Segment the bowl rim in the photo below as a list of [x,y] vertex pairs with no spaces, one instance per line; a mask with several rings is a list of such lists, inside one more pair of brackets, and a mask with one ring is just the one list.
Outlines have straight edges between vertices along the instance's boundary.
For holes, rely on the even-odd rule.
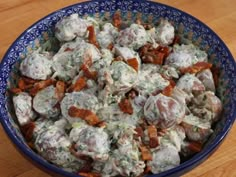
[[[226,136],[232,127],[236,118],[236,107],[235,107],[232,118],[231,116],[229,120],[227,120],[222,131],[215,138],[212,144],[210,144],[208,148],[202,151],[195,155],[189,160],[172,169],[166,171],[158,174],[148,175],[151,177],[162,177],[172,175],[180,175],[192,169],[192,167],[198,166],[201,163],[216,150],[223,141]],[[22,144],[19,140],[15,135],[11,133],[11,128],[6,121],[2,119],[2,112],[0,112],[0,121],[3,128],[13,144],[16,146],[18,151],[23,154],[29,159],[42,167],[47,170],[56,173],[60,175],[71,177],[78,177],[79,175],[72,173],[66,171],[44,160],[38,155],[34,152],[27,149],[25,144]],[[8,60],[8,55],[10,52],[11,48],[13,48],[21,37],[28,33],[32,28],[36,26],[42,21],[48,18],[61,11],[64,11],[78,5],[85,5],[92,2],[106,1],[104,0],[93,0],[89,1],[86,1],[73,4],[59,9],[52,12],[40,19],[35,22],[23,31],[14,41],[9,47],[5,53],[1,61],[0,66],[0,72],[3,67],[3,63]],[[223,40],[208,26],[203,22],[190,14],[179,9],[162,3],[146,0],[130,0],[135,2],[147,2],[151,4],[165,6],[166,8],[180,12],[182,15],[190,17],[195,20],[203,26],[209,30],[209,33],[213,34],[219,41],[228,54],[228,59],[236,70],[236,62],[233,57],[230,51]],[[116,0],[114,1],[118,2],[121,0]],[[236,100],[234,104],[236,106]]]

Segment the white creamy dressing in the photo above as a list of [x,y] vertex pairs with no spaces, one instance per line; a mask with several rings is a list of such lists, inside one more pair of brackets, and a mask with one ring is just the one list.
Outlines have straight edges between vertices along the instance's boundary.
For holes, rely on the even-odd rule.
[[199,95],[193,99],[193,106],[191,107],[190,108],[192,112],[206,120],[210,121],[208,122],[213,122],[217,121],[223,108],[222,109],[222,104],[220,100],[217,96],[215,96],[214,92],[208,91],[205,92]]
[[20,125],[24,125],[31,121],[32,119],[33,121],[36,116],[35,113],[32,108],[32,98],[28,93],[24,92],[23,92],[18,95],[13,97],[13,103],[15,111],[15,113],[17,117],[18,121]]
[[[181,145],[182,145],[184,140],[186,137],[184,128],[178,125],[174,127],[173,127],[170,129],[168,131],[165,138],[168,138],[171,143],[175,146],[179,153],[180,151],[181,153]],[[162,140],[160,140],[162,145],[163,144],[165,143],[162,143]]]
[[206,52],[199,49],[193,45],[192,44],[186,45],[182,44],[182,45],[175,44],[173,48],[173,52],[169,55],[165,61],[165,64],[169,65],[178,69],[180,68],[184,68],[189,67],[198,62],[205,61],[207,61],[207,56]]
[[36,138],[35,143],[35,147],[40,155],[44,157],[46,159],[62,167],[68,169],[72,169],[69,171],[76,170],[73,168],[80,169],[83,164],[83,160],[78,160],[70,153],[69,149],[71,145],[71,143],[64,131],[55,126],[49,126],[47,130],[48,131],[44,131]]
[[[70,134],[71,139],[76,143],[75,145],[76,151],[78,154],[83,155],[87,155],[94,159],[95,160],[101,161],[105,161],[107,160],[109,156],[108,153],[110,149],[110,145],[108,140],[108,136],[106,132],[101,128],[96,128],[89,126],[83,126],[79,125],[78,127],[73,128]],[[79,130],[74,130],[74,129],[78,129]]]
[[55,97],[56,93],[55,94],[56,88],[53,86],[49,86],[40,91],[36,94],[33,100],[33,106],[34,110],[43,116],[48,117],[46,118],[55,117],[59,116],[60,112],[59,108],[55,107],[59,100]]
[[75,47],[79,46],[82,41],[82,39],[78,38],[76,38],[76,40],[72,42],[68,42],[63,44],[57,53],[53,56],[52,60],[53,62],[52,67],[55,72],[54,71],[53,77],[58,77],[66,81],[71,79],[75,77],[76,73],[76,66],[73,58],[72,57],[73,51],[77,48]]
[[78,71],[83,63],[86,63],[86,60],[91,59],[93,63],[94,62],[98,61],[101,57],[101,53],[100,52],[97,48],[97,47],[92,44],[88,43],[84,41],[81,41],[81,42],[75,49],[72,55],[72,58],[74,63],[77,67]]
[[113,92],[118,92],[127,91],[137,82],[138,76],[137,72],[131,67],[123,62],[121,61],[115,61],[111,64],[110,68],[111,74],[113,81],[114,81],[112,87],[113,85]]
[[209,91],[215,92],[216,88],[215,90],[215,86],[212,73],[210,69],[205,69],[207,70],[204,70],[196,74],[196,77],[202,82],[208,92]]
[[151,168],[151,171],[155,174],[162,172],[175,167],[179,165],[180,163],[180,158],[177,150],[173,145],[169,144],[168,145],[162,146],[161,146],[159,150],[155,151],[152,153],[153,159],[152,161],[148,162],[148,164]]
[[138,64],[138,71],[140,70],[141,66],[141,60],[138,53],[131,49],[127,47],[114,46],[116,47],[114,47],[115,49],[115,54],[122,57],[127,63],[127,60],[135,58],[137,60]]
[[67,93],[61,102],[60,107],[61,105],[61,112],[63,116],[64,117],[71,123],[83,121],[83,120],[79,118],[75,118],[71,117],[68,115],[68,111],[71,106],[75,106],[81,109],[87,109],[95,112],[98,110],[99,106],[98,102],[97,97],[93,96],[95,95],[90,95],[86,93],[81,91],[82,92],[77,92]]
[[57,77],[66,81],[71,79],[75,77],[76,73],[76,66],[74,64],[71,54],[73,52],[62,52],[64,53],[59,53],[55,55],[54,54],[53,61],[53,65],[52,67],[55,72],[53,75],[53,77]]
[[36,52],[33,53],[29,55],[21,62],[20,67],[21,74],[30,78],[38,80],[46,80],[48,76],[50,76],[52,73],[51,66],[52,68],[52,61],[47,58],[43,55]]
[[205,89],[204,85],[202,83],[198,78],[191,74],[186,74],[182,76],[178,81],[176,85],[178,88],[184,91],[189,94],[190,94],[194,91],[204,91]]
[[[164,79],[158,72],[153,72],[151,68],[146,67],[141,69],[138,76],[138,80],[134,87],[136,89],[142,94],[145,95],[151,94],[157,91],[161,91],[162,90],[169,85],[169,81]],[[149,66],[148,64],[147,66]]]
[[175,35],[174,29],[173,25],[166,20],[162,20],[158,27],[156,28],[155,33],[156,31],[156,35],[155,37],[156,41],[162,45],[168,45],[172,43]]
[[146,102],[144,106],[144,114],[147,121],[155,125],[160,124],[159,126],[162,128],[168,128],[176,124],[181,122],[185,114],[185,111],[182,111],[182,107],[180,105],[177,101],[170,97],[165,96],[161,94],[159,94],[155,96],[150,96]]
[[136,126],[141,117],[140,109],[136,109],[135,104],[133,107],[135,110],[133,114],[132,115],[126,114],[128,113],[123,113],[119,108],[118,104],[114,103],[107,106],[102,107],[104,108],[99,109],[97,113],[100,118],[105,121],[111,123],[109,122],[119,121],[121,120],[126,123],[132,125]]
[[160,69],[160,73],[161,73],[168,78],[173,78],[178,79],[179,78],[179,74],[176,68],[172,67],[168,65],[163,65]]
[[191,114],[184,117],[182,124],[185,130],[186,134],[186,135],[190,140],[195,141],[200,141],[204,142],[209,136],[214,131],[211,128],[211,124],[210,122],[200,118]]
[[64,18],[56,24],[55,28],[56,28],[55,32],[55,36],[61,41],[69,41],[73,40],[76,36],[78,36],[82,37],[86,35],[87,31],[87,29],[88,25],[86,20],[81,18],[79,18],[78,14],[73,14],[69,16]]
[[45,131],[46,131],[49,129],[47,128],[53,125],[53,121],[52,120],[40,117],[41,118],[38,118],[35,122],[35,127],[33,132],[33,136],[34,142],[35,140],[39,135]]
[[137,49],[146,44],[147,40],[148,40],[148,36],[143,26],[141,25],[136,24],[132,24],[130,27],[125,29],[121,31],[120,32],[115,42],[121,46],[125,46],[133,49]]
[[119,33],[117,28],[115,27],[110,23],[105,23],[107,24],[104,24],[102,32],[101,30],[97,35],[97,39],[99,44],[101,48],[107,48],[110,44],[114,44],[115,40]]

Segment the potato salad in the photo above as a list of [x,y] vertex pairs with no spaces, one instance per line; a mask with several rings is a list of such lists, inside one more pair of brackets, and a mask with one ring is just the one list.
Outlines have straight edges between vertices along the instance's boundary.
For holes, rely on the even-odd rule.
[[207,53],[191,43],[187,45],[176,32],[173,24],[166,19],[155,25],[146,24],[139,20],[128,23],[124,21],[119,13],[115,13],[111,21],[99,20],[90,17],[82,18],[77,14],[73,14],[60,20],[55,26],[55,36],[60,43],[60,49],[55,53],[48,51],[38,50],[31,53],[19,64],[20,75],[15,88],[8,88],[11,93],[16,116],[21,130],[30,147],[49,162],[67,171],[86,177],[110,177],[114,176],[135,177],[144,176],[148,174],[157,174],[170,169],[176,167],[186,159],[195,153],[200,152],[204,144],[213,132],[212,126],[220,117],[222,106],[221,100],[215,95],[218,75],[212,64],[208,62],[208,57]]

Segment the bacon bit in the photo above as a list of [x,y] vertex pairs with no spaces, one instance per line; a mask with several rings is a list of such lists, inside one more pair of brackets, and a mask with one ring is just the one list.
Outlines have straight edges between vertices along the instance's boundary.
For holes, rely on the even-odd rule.
[[97,76],[97,71],[90,71],[88,67],[86,66],[88,65],[82,64],[81,69],[84,73],[83,73],[86,78],[96,80]]
[[81,77],[77,79],[77,81],[68,88],[68,92],[73,92],[74,91],[78,92],[84,88],[86,87],[87,83],[86,82],[86,78],[85,77]]
[[91,161],[88,161],[87,163],[86,161],[82,168],[80,168],[79,173],[90,173],[88,172],[92,171],[93,167]]
[[149,165],[148,167],[146,163],[146,167],[144,169],[143,173],[142,173],[137,177],[144,177],[149,173],[151,172],[151,167]]
[[145,118],[141,118],[139,122],[140,127],[144,130],[147,129],[148,125],[148,124]]
[[112,51],[113,47],[114,49],[114,44],[112,43],[110,43],[107,47],[108,50]]
[[62,81],[57,81],[56,86],[55,95],[57,99],[61,101],[65,94],[66,88],[66,84]]
[[138,61],[136,58],[131,58],[126,61],[128,65],[132,67],[133,68],[138,72],[138,64],[139,66]]
[[[92,66],[93,62],[92,58],[90,54],[87,54],[84,59],[84,60],[83,64],[88,67],[88,68]],[[81,67],[82,67],[82,66],[81,65]]]
[[63,51],[65,52],[70,51],[71,52],[75,50],[68,47]]
[[189,141],[188,147],[191,151],[196,152],[200,152],[202,149],[202,144],[198,142],[192,142],[194,141],[190,142]]
[[71,146],[69,150],[71,153],[73,155],[77,158],[85,161],[92,162],[92,159],[90,157],[77,152],[76,153],[75,147],[74,149],[75,144]]
[[214,82],[216,87],[218,86],[220,73],[220,69],[214,66],[211,68],[211,70],[213,77]]
[[28,123],[20,127],[23,134],[25,138],[28,142],[31,141],[31,140],[33,136],[33,132],[35,127],[35,123],[31,121],[31,122]]
[[122,22],[122,20],[121,15],[119,11],[118,11],[114,13],[113,18],[113,25],[119,29],[120,29]]
[[170,83],[167,87],[166,86],[162,92],[163,95],[167,96],[171,96],[174,88],[176,84],[175,83],[172,79],[168,79]]
[[121,56],[117,56],[119,57],[114,58],[112,62],[119,61],[124,61],[124,58]]
[[33,84],[29,84],[27,85],[21,77],[18,81],[18,87],[23,91],[24,91],[33,87]]
[[129,92],[125,93],[125,96],[128,98],[133,99],[139,94],[137,90],[133,89],[132,88]]
[[154,27],[150,24],[142,24],[145,29],[145,30],[149,30],[153,28]]
[[87,29],[89,32],[89,34],[88,39],[89,43],[94,44],[98,49],[99,47],[99,45],[97,41],[95,33],[94,26],[88,26]]
[[106,127],[106,122],[104,121],[102,121],[96,125],[97,127],[104,128]]
[[74,143],[70,146],[69,150],[73,156],[74,155],[76,158],[80,158],[80,157],[77,153],[75,149],[75,144]]
[[97,116],[96,114],[89,110],[85,109],[81,109],[74,106],[71,106],[68,111],[68,113],[70,116],[75,118],[78,117],[84,120],[90,125],[94,126],[100,124],[98,123],[102,123],[101,122]]
[[87,172],[79,172],[79,176],[80,175],[84,177],[100,177],[102,176],[98,173],[92,172],[85,173]]
[[167,87],[166,86],[162,92],[163,95],[167,96],[171,96],[174,88],[173,88],[171,84],[170,83]]
[[133,109],[132,105],[129,100],[129,99],[124,98],[124,99],[121,100],[119,104],[118,104],[120,109],[122,112],[130,114],[130,115],[133,114]]
[[147,173],[151,172],[151,167],[150,166],[146,166],[146,167],[143,173],[145,174],[149,174]]
[[50,79],[46,80],[40,81],[34,84],[32,90],[31,88],[29,92],[31,96],[35,96],[39,91],[49,86],[54,84],[55,82],[55,80]]
[[26,77],[22,77],[22,78],[25,83],[31,85],[29,84],[34,84],[39,81],[37,80],[36,80]]
[[144,132],[142,128],[142,127],[139,126],[135,128],[135,130],[137,134],[134,134],[138,137],[143,137],[144,136]]
[[35,150],[35,146],[33,142],[31,141],[29,142],[27,142],[27,144],[30,148]]
[[167,130],[165,129],[160,129],[162,128],[158,129],[157,128],[158,136],[164,136],[167,132]]
[[180,36],[176,35],[175,34],[173,41],[171,45],[172,46],[176,44],[180,44]]
[[193,74],[197,73],[206,69],[210,69],[212,66],[212,64],[207,62],[199,62],[197,63],[192,66],[185,68],[181,68],[180,71],[182,74],[188,73]]
[[169,48],[164,46],[158,46],[157,50],[160,52],[164,54],[164,58],[166,58],[169,54]]
[[145,146],[140,146],[141,156],[142,154],[142,160],[144,161],[148,161],[152,160],[152,155],[149,149]]
[[18,94],[22,92],[23,91],[19,88],[13,88],[9,89],[10,92],[14,94]]
[[167,47],[160,46],[156,48],[153,47],[152,44],[147,44],[145,45],[139,49],[139,55],[140,55],[143,62],[145,63],[149,63],[161,65],[164,63],[164,59],[169,55],[169,48]]
[[18,81],[18,86],[21,90],[25,90],[26,86],[26,84],[22,78],[21,77]]
[[150,148],[156,148],[159,144],[159,142],[157,134],[157,130],[155,126],[154,125],[150,125],[149,127],[148,125],[148,132],[149,140],[149,144]]

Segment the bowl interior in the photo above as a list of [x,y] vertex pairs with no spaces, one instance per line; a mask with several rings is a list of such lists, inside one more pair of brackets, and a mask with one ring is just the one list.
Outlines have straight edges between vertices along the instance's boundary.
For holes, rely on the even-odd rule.
[[[110,21],[114,12],[119,9],[122,16],[126,24],[129,24],[137,19],[142,19],[143,22],[150,24],[157,24],[162,18],[166,18],[175,26],[176,32],[181,38],[182,42],[186,44],[192,42],[208,53],[209,61],[216,67],[220,69],[219,85],[217,89],[217,94],[223,102],[224,111],[220,120],[216,125],[214,133],[206,144],[203,151],[195,156],[198,156],[206,154],[213,149],[212,146],[216,146],[226,134],[234,121],[236,113],[236,69],[234,60],[228,49],[216,34],[202,23],[193,17],[176,9],[164,5],[151,2],[130,0],[126,1],[123,0],[119,1],[105,1],[80,3],[66,8],[49,15],[32,26],[19,37],[10,48],[6,54],[1,64],[0,83],[0,107],[1,117],[5,129],[15,144],[22,149],[26,149],[28,156],[34,154],[34,161],[36,157],[39,162],[46,161],[37,155],[30,149],[22,136],[17,123],[13,108],[10,94],[6,91],[7,88],[14,87],[19,76],[19,67],[20,61],[24,59],[27,55],[35,50],[42,48],[51,52],[56,52],[59,46],[57,41],[53,34],[55,23],[65,16],[75,13],[77,13],[82,17],[92,16],[93,18],[105,21]],[[52,167],[59,172],[62,171],[56,167]]]

